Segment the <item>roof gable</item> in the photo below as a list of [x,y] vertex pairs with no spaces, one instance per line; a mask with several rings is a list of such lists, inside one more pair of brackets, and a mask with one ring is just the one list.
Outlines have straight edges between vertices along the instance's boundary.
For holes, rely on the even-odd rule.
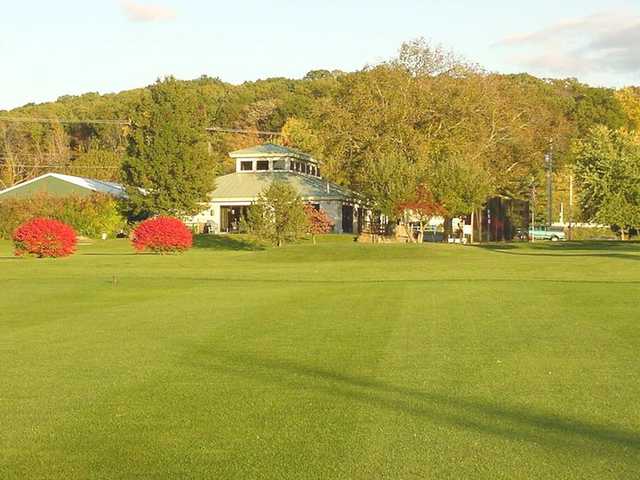
[[124,194],[125,190],[123,186],[117,183],[74,176],[66,175],[64,174],[53,173],[49,174],[57,178],[94,191],[118,196]]
[[125,190],[123,186],[116,183],[68,175],[56,173],[47,173],[12,186],[4,190],[0,191],[0,196],[12,192],[17,191],[26,187],[33,186],[39,182],[45,182],[51,180],[62,182],[93,192],[104,193],[118,197],[122,197],[126,196]]

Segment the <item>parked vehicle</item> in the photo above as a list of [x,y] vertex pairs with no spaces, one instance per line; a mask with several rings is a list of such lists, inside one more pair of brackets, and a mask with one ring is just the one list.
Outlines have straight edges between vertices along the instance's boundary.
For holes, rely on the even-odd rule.
[[558,241],[566,239],[564,230],[562,227],[544,226],[536,226],[529,229],[529,240],[543,240]]
[[514,234],[514,239],[518,241],[528,241],[529,239],[529,234],[527,229],[525,228],[517,228]]

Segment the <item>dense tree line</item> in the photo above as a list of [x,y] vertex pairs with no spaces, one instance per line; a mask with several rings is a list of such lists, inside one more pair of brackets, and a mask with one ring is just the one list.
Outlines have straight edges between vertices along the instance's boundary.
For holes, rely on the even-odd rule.
[[[63,97],[52,103],[23,106],[0,116],[47,118],[53,123],[0,122],[0,188],[51,170],[122,182],[151,191],[165,190],[171,177],[185,180],[157,204],[163,212],[192,211],[215,175],[233,170],[227,152],[267,140],[280,141],[312,153],[322,162],[323,176],[366,194],[381,211],[393,216],[399,204],[415,202],[417,193],[427,194],[453,214],[474,212],[491,194],[527,199],[533,188],[544,185],[544,155],[553,149],[558,196],[581,151],[573,147],[589,139],[595,126],[613,132],[637,129],[640,124],[639,89],[616,90],[591,87],[572,79],[540,79],[526,74],[504,75],[488,72],[443,49],[419,40],[404,43],[395,59],[354,72],[316,70],[299,79],[274,78],[234,85],[206,76],[191,81],[163,80],[152,86],[108,95],[89,94]],[[283,132],[282,138],[203,132],[204,127],[214,125],[232,128]],[[160,138],[176,127],[181,133],[172,137],[176,143],[188,139],[190,168],[179,167],[186,155]],[[74,120],[99,119],[122,120],[122,123],[56,123],[55,119]],[[188,182],[197,184],[183,205],[178,200]],[[161,90],[171,90],[171,99],[162,101]],[[538,208],[544,208],[544,191],[540,188]],[[139,209],[153,207],[138,199]],[[196,179],[197,170],[208,170]]]

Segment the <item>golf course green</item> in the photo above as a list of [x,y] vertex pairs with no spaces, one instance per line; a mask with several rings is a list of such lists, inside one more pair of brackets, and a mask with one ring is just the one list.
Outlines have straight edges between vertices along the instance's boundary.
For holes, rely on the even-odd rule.
[[10,242],[0,242],[0,479],[418,479],[640,479],[640,242],[461,245],[376,245],[355,243],[348,236],[330,236],[281,248],[259,248],[238,237],[198,237],[195,248],[182,255],[135,254],[127,240],[96,241],[80,247],[73,257],[58,259],[14,258]]

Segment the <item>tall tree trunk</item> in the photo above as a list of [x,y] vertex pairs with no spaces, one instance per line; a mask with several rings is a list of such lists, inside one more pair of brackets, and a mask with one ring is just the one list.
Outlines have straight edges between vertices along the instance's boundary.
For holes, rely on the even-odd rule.
[[471,244],[475,243],[475,208],[473,208],[471,214],[471,231],[470,242]]
[[402,219],[403,226],[406,234],[408,238],[408,242],[411,243],[415,243],[415,240],[413,236],[413,231],[410,225],[409,219],[409,215],[405,212],[404,216]]
[[415,240],[413,236],[413,232],[409,224],[408,223],[404,223],[404,225],[403,225],[408,238],[408,242],[411,243],[415,243]]
[[446,242],[448,242],[449,237],[453,236],[452,235],[452,218],[450,217],[445,217],[444,222],[444,230],[443,235],[445,243]]

